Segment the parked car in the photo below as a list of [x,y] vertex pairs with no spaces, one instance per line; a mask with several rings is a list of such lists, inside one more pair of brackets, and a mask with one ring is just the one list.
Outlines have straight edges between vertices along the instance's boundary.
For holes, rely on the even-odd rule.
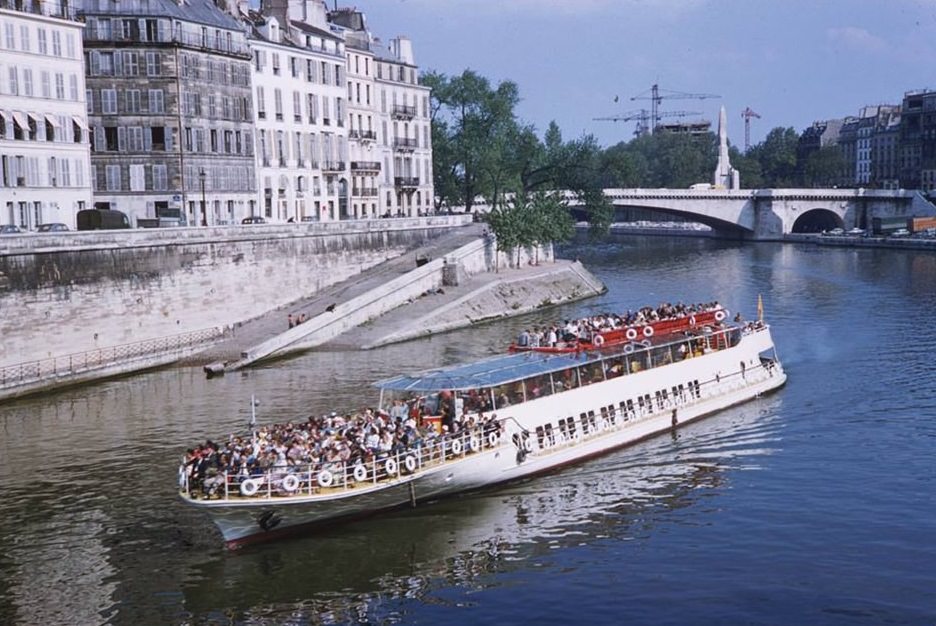
[[37,232],[62,232],[71,230],[66,224],[62,223],[47,223],[41,224],[37,227]]
[[77,230],[127,229],[131,227],[127,215],[122,212],[116,210],[100,209],[85,209],[78,212],[76,218],[77,226]]
[[7,224],[3,225],[0,225],[0,235],[16,234],[20,234],[24,232],[20,227],[14,224]]
[[240,223],[245,224],[265,224],[266,222],[265,218],[261,216],[249,216],[242,219],[244,220]]
[[901,228],[896,230],[891,233],[891,237],[907,237],[911,234],[909,230],[905,228]]
[[858,236],[862,236],[865,234],[865,230],[857,227],[850,229],[848,232],[849,235]]
[[824,235],[833,236],[840,236],[845,234],[844,229],[840,228],[834,228],[823,232]]

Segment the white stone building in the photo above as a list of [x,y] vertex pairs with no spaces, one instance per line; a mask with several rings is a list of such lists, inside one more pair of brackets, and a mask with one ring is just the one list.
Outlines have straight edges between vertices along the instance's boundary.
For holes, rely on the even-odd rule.
[[0,0],[0,224],[13,224],[32,229],[40,224],[59,222],[75,229],[77,211],[91,206],[90,158],[82,50],[82,24],[76,20],[73,10],[57,2],[28,2],[17,0]]
[[410,40],[404,37],[393,38],[386,47],[368,31],[363,14],[353,9],[343,9],[330,13],[332,23],[344,29],[347,46],[349,85],[349,110],[354,119],[351,148],[352,160],[358,167],[352,166],[352,179],[363,193],[352,196],[352,211],[363,216],[373,215],[374,202],[372,192],[377,191],[376,207],[378,215],[413,216],[433,210],[432,154],[429,112],[429,88],[419,84],[418,73]]
[[270,221],[312,221],[345,219],[349,217],[348,145],[345,54],[343,37],[329,30],[326,8],[322,0],[275,0],[262,4],[260,12],[249,11],[245,19],[250,28],[249,41],[253,56],[252,78],[255,104],[257,184],[260,195],[260,214]]

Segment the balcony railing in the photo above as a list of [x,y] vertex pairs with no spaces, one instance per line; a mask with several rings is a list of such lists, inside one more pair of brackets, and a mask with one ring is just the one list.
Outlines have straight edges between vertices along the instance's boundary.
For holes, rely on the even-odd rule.
[[419,186],[420,182],[418,177],[395,177],[394,180],[395,186],[401,188],[415,188]]
[[0,9],[2,9],[45,16],[77,21],[77,17],[78,10],[69,6],[68,2],[63,2],[56,0],[0,0]]
[[404,105],[393,105],[392,107],[391,114],[394,119],[409,120],[413,119],[417,113],[416,106]]
[[378,189],[374,187],[367,187],[363,188],[352,188],[352,196],[363,197],[374,197],[378,196]]
[[375,131],[370,130],[366,130],[350,129],[348,135],[350,139],[356,139],[364,141],[376,141],[377,136]]
[[350,164],[350,169],[353,171],[370,171],[379,172],[381,169],[381,162],[361,161],[352,161]]
[[395,137],[393,141],[393,145],[394,149],[404,151],[413,151],[418,145],[416,139],[412,138],[407,138]]
[[345,161],[325,161],[322,166],[322,170],[328,172],[341,172],[345,170]]
[[[251,53],[246,42],[241,40],[234,40],[228,41],[226,37],[220,39],[211,35],[205,36],[201,33],[195,32],[171,32],[167,29],[159,32],[153,40],[141,35],[141,31],[125,32],[116,27],[104,28],[89,26],[84,29],[83,38],[85,43],[102,42],[138,42],[153,46],[164,44],[168,45],[173,44],[195,49],[206,50],[230,54],[243,57],[250,57]],[[8,2],[17,0],[0,0],[0,2]]]

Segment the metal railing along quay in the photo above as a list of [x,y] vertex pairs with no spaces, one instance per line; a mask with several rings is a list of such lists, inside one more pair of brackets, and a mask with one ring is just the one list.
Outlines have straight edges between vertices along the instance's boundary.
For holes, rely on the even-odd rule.
[[204,346],[204,344],[225,338],[230,332],[224,327],[214,327],[171,336],[146,340],[17,364],[0,368],[0,388],[5,388],[40,382],[44,380],[65,378],[113,366],[129,364],[137,360],[157,356],[168,356],[185,349]]

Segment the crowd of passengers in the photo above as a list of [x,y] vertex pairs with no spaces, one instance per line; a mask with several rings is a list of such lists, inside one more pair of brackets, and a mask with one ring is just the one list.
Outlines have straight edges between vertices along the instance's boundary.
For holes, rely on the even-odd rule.
[[628,310],[622,315],[604,313],[575,320],[566,320],[542,327],[535,326],[530,329],[524,329],[517,338],[516,345],[520,347],[560,347],[576,342],[601,343],[600,334],[612,330],[634,326],[640,326],[660,321],[680,319],[704,312],[714,311],[722,308],[716,300],[709,303],[687,304],[679,303],[675,304],[663,303],[656,308],[645,306],[634,311]]
[[[281,478],[291,471],[312,471],[314,476],[325,469],[337,476],[346,471],[351,476],[357,465],[363,464],[368,471],[386,459],[393,457],[402,458],[406,453],[426,448],[434,449],[438,453],[439,447],[457,438],[477,433],[487,439],[492,432],[499,437],[502,426],[495,413],[456,416],[454,396],[443,391],[436,399],[436,407],[426,407],[427,398],[415,398],[409,404],[397,399],[387,412],[369,408],[354,414],[340,415],[334,412],[320,417],[310,416],[307,421],[264,426],[245,436],[231,435],[227,442],[219,443],[210,440],[186,451],[183,470],[191,494],[208,499],[214,495],[223,496],[225,473],[235,488],[246,479],[273,476]],[[441,433],[430,423],[420,418],[435,411],[441,414]]]

